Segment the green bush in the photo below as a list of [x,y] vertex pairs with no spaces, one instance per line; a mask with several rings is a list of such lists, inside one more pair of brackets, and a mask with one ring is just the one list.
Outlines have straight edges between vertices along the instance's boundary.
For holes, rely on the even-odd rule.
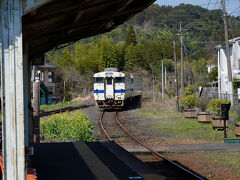
[[72,99],[72,94],[67,92],[66,91],[65,100],[66,101],[71,101]]
[[230,101],[219,99],[212,99],[208,105],[207,104],[207,109],[211,111],[216,115],[220,115],[221,113],[221,104],[228,104],[232,102]]
[[184,89],[184,96],[186,96],[194,94],[196,90],[196,86],[192,85],[189,86]]
[[184,96],[181,101],[181,106],[182,104],[184,108],[190,108],[194,107],[196,102],[196,98],[194,94],[192,94],[190,95]]
[[208,100],[206,98],[202,97],[200,98],[196,98],[196,108],[197,106],[200,110],[201,108],[201,111],[205,111],[207,107],[208,103]]
[[235,118],[234,117],[234,122],[240,122],[240,116],[239,116]]
[[77,112],[69,113],[65,113],[52,115],[52,116],[46,119],[41,119],[41,133],[48,139],[55,138],[61,140],[68,140],[87,141],[91,141],[93,140],[93,136],[92,131],[93,133],[93,127],[88,119],[87,115],[82,112],[76,111]]

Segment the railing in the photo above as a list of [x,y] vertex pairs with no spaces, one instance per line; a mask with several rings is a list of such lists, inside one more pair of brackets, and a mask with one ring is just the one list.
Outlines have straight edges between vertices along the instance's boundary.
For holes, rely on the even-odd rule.
[[218,99],[229,100],[233,99],[233,102],[230,102],[234,105],[236,105],[240,104],[240,95],[236,94],[219,93],[217,92],[210,92],[204,91],[203,93],[202,91],[202,96],[209,100],[214,99]]

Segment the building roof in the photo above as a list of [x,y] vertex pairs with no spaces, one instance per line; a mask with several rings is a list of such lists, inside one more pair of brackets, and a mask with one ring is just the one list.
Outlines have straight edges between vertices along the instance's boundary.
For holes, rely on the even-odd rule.
[[37,67],[42,68],[49,68],[56,69],[59,67],[57,66],[52,64],[45,61],[44,64],[45,65],[40,65]]
[[229,42],[230,43],[232,44],[238,41],[240,41],[240,37],[235,37],[237,38],[230,39]]
[[24,40],[28,42],[30,60],[38,58],[38,56],[43,56],[44,53],[59,45],[77,41],[81,39],[110,31],[144,9],[152,4],[156,0],[33,0],[24,0],[23,15],[22,21],[23,25],[23,34]]
[[[231,45],[239,41],[240,41],[240,37],[237,37],[229,40],[229,45]],[[220,49],[225,47],[225,43],[221,44],[223,45],[218,45],[217,44],[216,49]]]

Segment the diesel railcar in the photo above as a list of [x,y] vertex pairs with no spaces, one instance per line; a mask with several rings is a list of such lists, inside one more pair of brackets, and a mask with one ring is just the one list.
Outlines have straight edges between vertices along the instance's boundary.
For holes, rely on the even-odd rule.
[[142,94],[142,79],[139,77],[132,75],[127,74],[122,72],[117,72],[119,71],[115,68],[107,68],[102,72],[101,72],[94,74],[94,98],[96,102],[96,105],[101,108],[109,108],[121,107],[125,106],[126,103],[129,102],[136,100],[141,100]]

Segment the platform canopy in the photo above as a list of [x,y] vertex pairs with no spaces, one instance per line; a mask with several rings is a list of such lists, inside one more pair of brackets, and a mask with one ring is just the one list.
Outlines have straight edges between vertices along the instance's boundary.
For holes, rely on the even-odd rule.
[[24,40],[27,40],[29,45],[29,55],[30,59],[39,56],[58,45],[76,41],[81,39],[110,31],[153,3],[156,0],[25,0],[23,3],[23,30]]

